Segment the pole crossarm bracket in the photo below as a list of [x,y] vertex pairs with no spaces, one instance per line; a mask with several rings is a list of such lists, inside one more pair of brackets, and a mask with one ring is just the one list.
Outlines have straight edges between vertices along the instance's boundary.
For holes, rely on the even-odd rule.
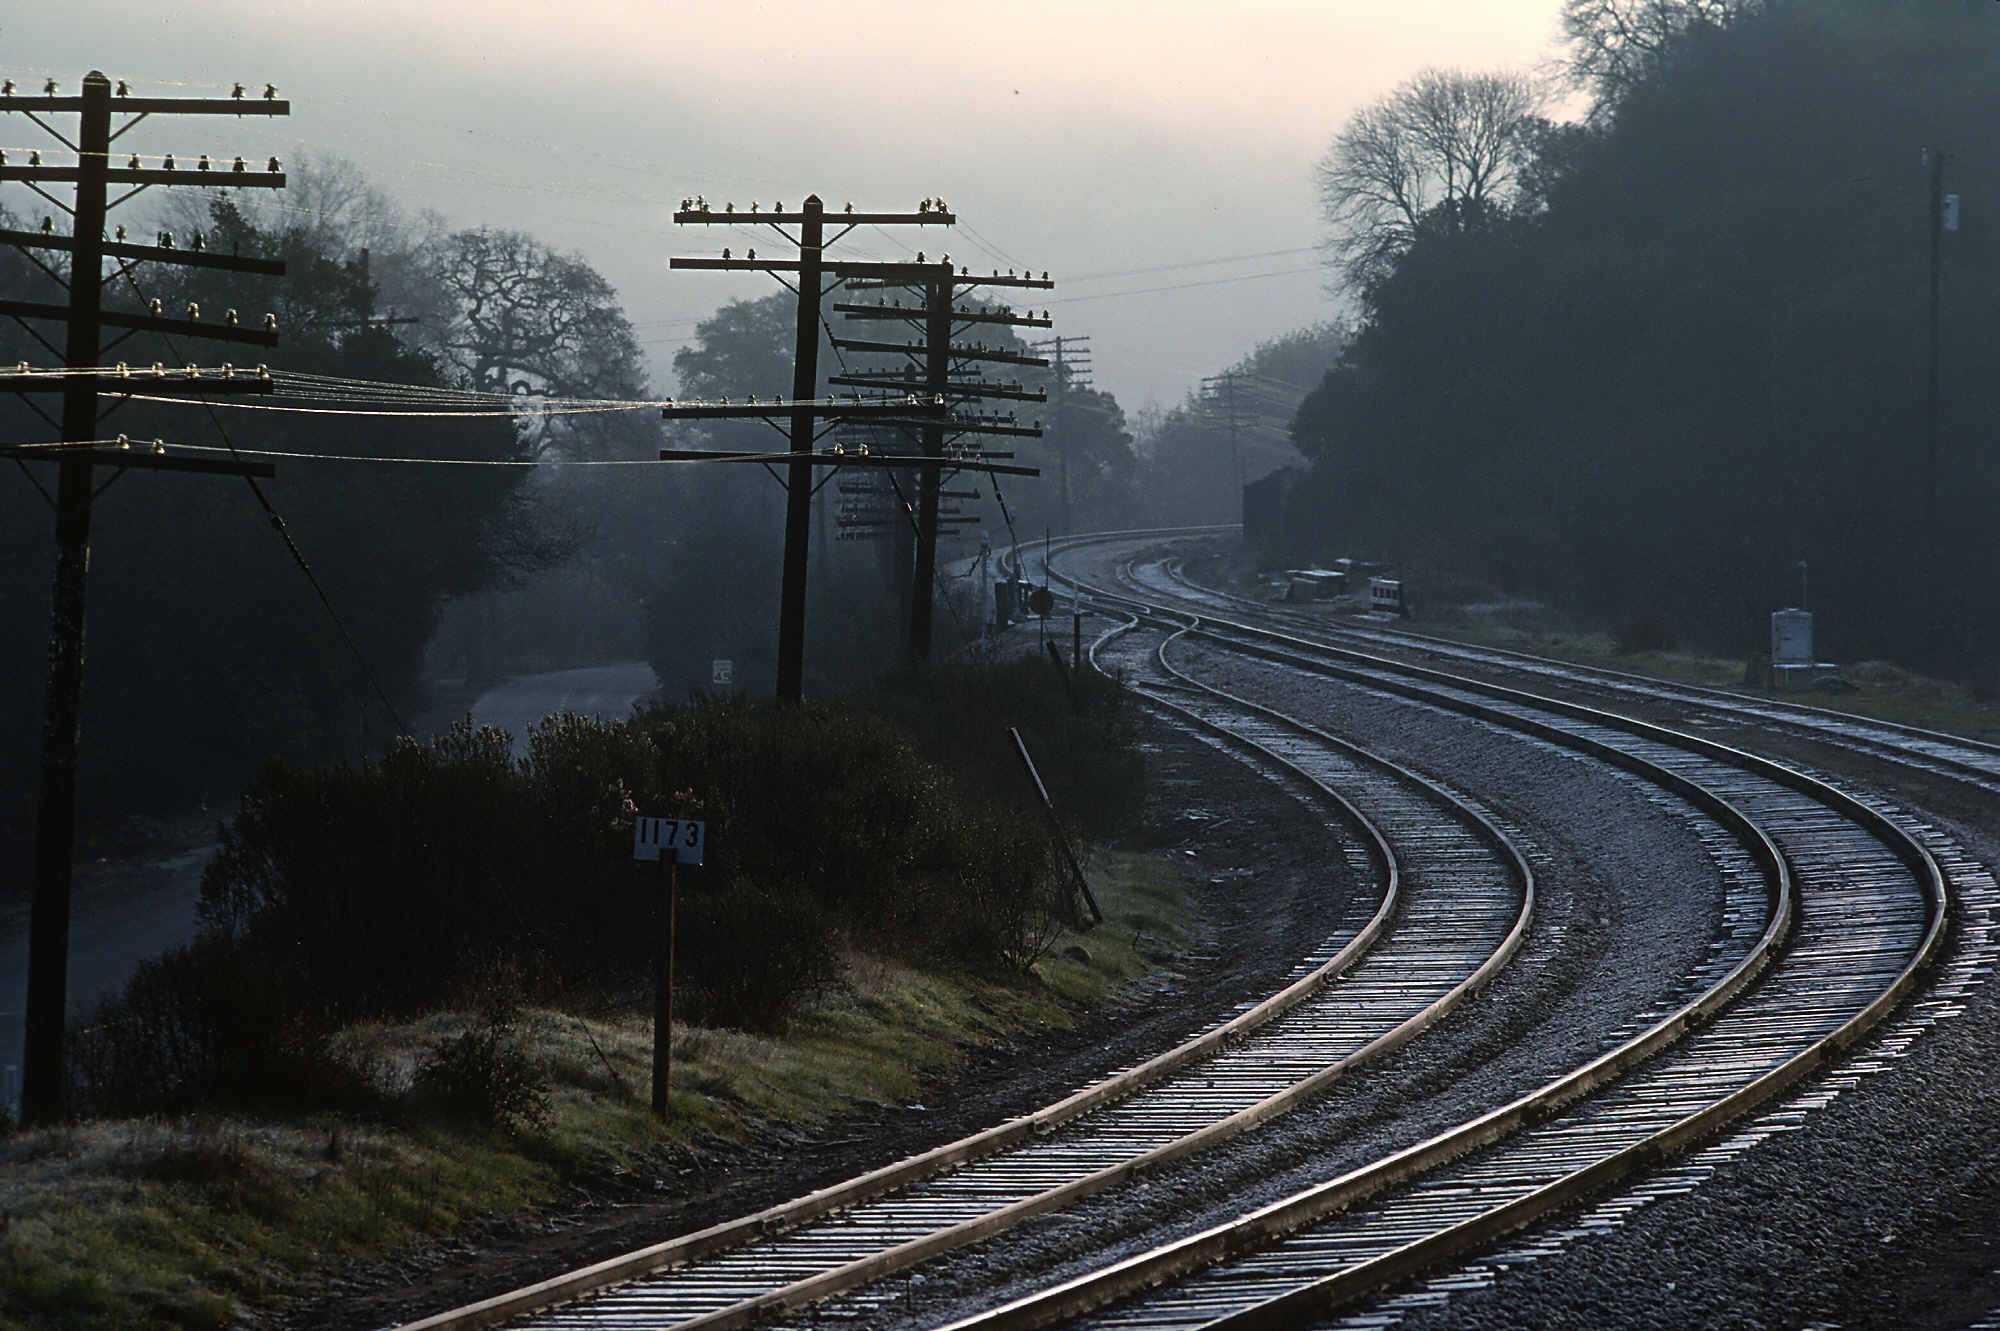
[[[101,325],[269,347],[277,346],[279,335],[274,327],[253,328],[205,321],[195,318],[169,318],[159,315],[130,314],[107,310],[97,312],[97,320]],[[0,300],[0,314],[21,318],[33,318],[68,322],[72,316],[68,306],[8,300]]]
[[[166,263],[281,277],[286,273],[284,261],[197,250],[140,245],[116,241],[100,243],[100,252],[107,257]],[[70,252],[75,250],[76,242],[73,237],[41,232],[0,229],[0,242],[23,247],[44,248]]]
[[220,459],[183,457],[152,451],[150,447],[100,447],[65,444],[0,445],[0,458],[30,461],[82,462],[111,468],[246,476],[267,479],[276,477],[274,464]]
[[857,452],[816,452],[803,454],[789,451],[753,453],[706,450],[661,449],[659,455],[662,461],[710,461],[764,463],[802,463],[816,466],[835,467],[943,469],[1036,477],[1041,474],[1039,469],[997,463],[976,458],[881,454]]

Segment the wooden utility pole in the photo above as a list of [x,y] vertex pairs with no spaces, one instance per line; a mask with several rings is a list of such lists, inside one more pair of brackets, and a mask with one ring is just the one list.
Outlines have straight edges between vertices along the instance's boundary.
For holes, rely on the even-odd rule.
[[[891,265],[826,262],[825,205],[815,194],[796,212],[787,212],[780,203],[772,212],[737,211],[732,203],[718,213],[703,199],[685,201],[673,220],[683,224],[769,224],[797,248],[796,260],[758,260],[753,248],[743,259],[734,259],[726,248],[721,259],[672,258],[670,266],[675,269],[754,270],[778,275],[795,273],[798,304],[794,378],[789,416],[791,458],[786,472],[787,514],[782,570],[777,659],[777,700],[795,706],[803,697],[806,584],[811,531],[812,465],[807,459],[813,451],[817,421],[830,414],[813,402],[818,385],[817,356],[824,282],[828,274],[838,281]],[[858,225],[950,225],[956,218],[938,201],[926,200],[916,213],[855,213],[850,206],[837,217],[843,225],[834,242]],[[668,416],[686,419],[714,418],[712,413],[669,409]],[[795,236],[784,229],[789,226],[799,228]]]
[[[957,407],[980,400],[1047,401],[1045,392],[1018,384],[991,384],[975,377],[974,367],[985,363],[1044,368],[1048,360],[959,340],[966,331],[984,325],[1047,327],[1050,319],[985,308],[958,308],[959,290],[986,287],[1053,288],[1046,274],[973,276],[966,267],[954,272],[947,255],[942,263],[903,285],[921,293],[918,306],[906,309],[899,305],[837,304],[834,309],[852,319],[905,320],[921,331],[922,342],[901,343],[835,338],[832,344],[839,349],[904,354],[919,364],[925,393]],[[941,519],[939,507],[945,470],[978,470],[950,454],[950,436],[966,435],[1041,436],[1041,422],[1023,426],[1013,416],[952,410],[922,422],[921,452],[928,465],[918,471],[917,501],[910,516],[915,538],[905,655],[912,662],[929,661],[932,652],[936,549]],[[913,382],[886,372],[831,377],[833,385],[892,392]],[[900,284],[887,280],[868,283],[868,289],[894,288]]]
[[1052,413],[1059,469],[1059,524],[1067,535],[1073,531],[1069,460],[1072,412],[1068,405],[1071,388],[1090,386],[1087,376],[1090,367],[1088,338],[1084,336],[1063,337],[1059,335],[1034,344],[1036,350],[1050,350],[1054,371],[1052,382],[1056,395]]
[[1940,387],[1942,260],[1942,237],[1946,226],[1943,169],[1947,154],[1939,147],[1933,147],[1926,154],[1930,168],[1929,247],[1929,291],[1926,426],[1925,517],[1927,530],[1934,528],[1936,517]]
[[1220,375],[1204,378],[1202,384],[1208,401],[1222,406],[1226,416],[1230,446],[1232,469],[1234,473],[1240,520],[1245,477],[1238,434],[1239,423],[1237,389],[1238,380],[1247,377],[1242,371],[1226,371]]
[[[0,454],[58,462],[50,640],[31,912],[22,1096],[23,1121],[43,1125],[63,1117],[63,1043],[67,1001],[67,961],[73,869],[78,718],[83,668],[85,587],[95,466],[269,476],[269,465],[174,457],[155,452],[100,447],[98,397],[102,393],[186,396],[270,391],[269,376],[201,372],[107,373],[102,365],[104,327],[157,332],[267,346],[277,343],[274,321],[254,330],[201,319],[196,309],[180,320],[155,312],[142,315],[103,310],[104,262],[122,259],[121,275],[144,261],[281,275],[277,262],[106,240],[109,185],[133,186],[117,203],[153,185],[284,186],[275,158],[265,171],[251,171],[239,156],[229,171],[212,170],[206,154],[194,170],[176,170],[170,155],[157,170],[144,168],[135,154],[124,168],[111,166],[111,143],[149,114],[287,115],[290,107],[267,88],[264,98],[203,99],[131,98],[122,82],[117,97],[107,76],[93,70],[76,98],[60,96],[52,79],[41,96],[17,96],[10,80],[0,92],[0,111],[24,113],[41,125],[41,116],[72,112],[79,117],[76,140],[61,139],[75,152],[74,166],[43,165],[37,152],[26,165],[0,163],[0,180],[22,181],[49,198],[43,184],[73,183],[72,233],[0,231],[0,240],[20,247],[53,278],[57,272],[32,254],[37,249],[69,252],[66,305],[0,300],[0,313],[22,320],[60,320],[67,325],[61,373],[18,370],[0,377],[0,390],[23,394],[61,392],[60,445],[6,445]],[[116,132],[110,127],[114,113],[134,116]]]
[[[935,263],[863,261],[829,260],[824,251],[857,226],[891,224],[948,225],[956,220],[940,199],[925,200],[914,214],[856,213],[851,206],[831,216],[843,229],[828,238],[823,202],[813,195],[799,212],[738,210],[730,203],[719,213],[703,199],[684,201],[676,223],[769,224],[798,249],[798,259],[760,260],[752,249],[740,260],[725,250],[721,258],[673,258],[674,269],[767,271],[790,285],[786,275],[797,274],[798,318],[793,397],[782,407],[790,426],[787,517],[779,631],[777,697],[783,705],[802,702],[806,576],[814,466],[855,466],[859,459],[813,452],[820,422],[866,419],[923,431],[924,452],[900,463],[918,462],[919,476],[930,478],[930,538],[934,555],[936,490],[948,435],[970,433],[1040,434],[1011,422],[952,413],[949,360],[926,353],[926,373],[923,380],[831,377],[829,384],[873,388],[876,397],[815,401],[821,298],[834,286],[864,282],[939,292],[943,316],[925,316],[926,349],[936,342],[957,360],[971,353],[950,346],[951,327],[974,317],[998,323],[1000,315],[960,316],[951,311],[951,297],[960,288],[996,285],[1053,287],[1047,277],[972,277],[967,270],[954,274],[947,255]],[[928,657],[930,596],[922,521],[918,522],[918,582],[912,598],[913,649]],[[750,403],[669,406],[664,413],[669,419],[710,419],[777,415],[779,403],[760,408]],[[754,456],[663,449],[661,458],[678,460]],[[1035,469],[952,465],[958,469],[1037,475]],[[835,341],[836,346],[901,351],[918,348]],[[889,317],[881,307],[835,306],[836,310],[863,309],[869,317]],[[914,617],[924,620],[921,638],[915,633]],[[894,317],[909,317],[918,311],[898,311]],[[945,369],[929,369],[934,359]]]

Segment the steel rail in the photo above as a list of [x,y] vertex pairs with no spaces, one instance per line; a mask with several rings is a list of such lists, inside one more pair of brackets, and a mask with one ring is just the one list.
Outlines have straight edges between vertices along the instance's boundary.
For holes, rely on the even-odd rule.
[[[1942,946],[1948,898],[1944,875],[1928,849],[1875,810],[1818,779],[1696,737],[1566,703],[1553,710],[1662,743],[1684,745],[1812,798],[1846,818],[1915,872],[1928,919],[1909,959],[1864,1007],[1775,1067],[1673,1124],[1529,1193],[1394,1246],[1390,1251],[1324,1278],[1305,1282],[1221,1319],[1185,1317],[1173,1325],[1275,1326],[1374,1289],[1466,1248],[1486,1242],[1659,1159],[1702,1137],[1840,1054],[1911,993]],[[1419,1156],[1437,1163],[1461,1154],[1475,1144],[1464,1135],[1495,1119],[1491,1114],[1415,1148],[1227,1224],[953,1325],[953,1329],[1041,1326],[1209,1267],[1383,1190],[1391,1174],[1415,1175]],[[1555,1090],[1587,1073],[1583,1068],[1500,1111],[1498,1116],[1548,1117]],[[1420,675],[1436,673],[1388,662],[1397,671]],[[1323,663],[1292,660],[1286,664],[1325,670]],[[1142,1325],[1162,1324],[1156,1318],[1134,1317]],[[1457,688],[1471,683],[1447,676]]]
[[[1658,679],[1603,667],[1558,661],[1502,648],[1466,643],[1389,625],[1343,623],[1278,611],[1238,594],[1192,582],[1176,560],[1163,565],[1164,575],[1192,595],[1220,600],[1288,624],[1301,632],[1320,630],[1471,664],[1497,667],[1618,694],[1635,694],[1647,700],[1685,703],[1738,720],[1773,723],[1979,784],[1990,789],[2000,784],[2000,745],[1916,726],[1779,699],[1762,698],[1715,687]],[[1076,549],[1097,540],[1129,539],[1127,532],[1075,539],[1065,548]]]
[[[1187,1067],[1227,1051],[1310,998],[1347,971],[1376,944],[1402,900],[1401,873],[1389,844],[1351,802],[1324,782],[1300,772],[1343,819],[1362,830],[1367,855],[1383,875],[1384,891],[1370,919],[1335,954],[1280,991],[1192,1040],[1042,1110],[765,1211],[567,1273],[544,1282],[406,1324],[404,1331],[428,1331],[486,1326],[753,1244],[1037,1139]],[[733,1325],[769,1309],[823,1296],[1075,1199],[1261,1122],[1298,1101],[1280,1094],[1169,1144],[997,1214],[836,1268],[703,1317],[699,1325]],[[1509,845],[1514,871],[1522,876],[1525,898],[1532,899],[1532,873]],[[1295,772],[1298,767],[1252,744],[1244,745]],[[1526,924],[1523,916],[1509,934],[1510,953]],[[1381,764],[1342,743],[1341,751]],[[1491,830],[1501,846],[1505,835]]]
[[[1770,838],[1725,800],[1674,772],[1661,770],[1649,773],[1657,783],[1672,789],[1717,818],[1751,851],[1771,889],[1772,906],[1764,932],[1747,955],[1695,1000],[1544,1091],[1544,1099],[1536,1106],[1511,1105],[1475,1120],[1457,1134],[1401,1152],[1348,1180],[1352,1190],[1326,1203],[1336,1209],[1407,1178],[1417,1176],[1473,1148],[1525,1128],[1623,1074],[1711,1019],[1759,977],[1775,959],[1793,920],[1795,899],[1788,865]],[[1157,1268],[1121,1264],[953,1326],[1040,1326],[1172,1275]],[[1232,696],[1195,681],[1165,660],[1165,642],[1157,652],[1160,665],[1184,685],[1225,699]],[[1134,616],[1133,623],[1101,636],[1092,652],[1093,663],[1101,665],[1103,644],[1141,622]],[[835,1315],[845,1320],[855,1317],[854,1309],[844,1304]],[[1170,1246],[1163,1261],[1180,1260],[1182,1252]],[[1565,736],[1571,747],[1583,747],[1574,736]],[[1176,639],[1191,626],[1182,626],[1172,635]],[[1129,1289],[1119,1282],[1137,1280]]]
[[[1429,800],[1442,800],[1506,858],[1521,884],[1520,901],[1495,952],[1433,1000],[1380,1035],[1375,1015],[1361,1021],[1366,1048],[1296,1082],[1291,1073],[1270,1076],[1289,1040],[1324,1045],[1327,1031],[1306,1006],[1295,1008],[1285,1022],[1309,1027],[1290,1037],[1275,1027],[1262,1045],[1244,1042],[1233,1074],[1222,1066],[1231,1055],[1220,1055],[1201,1066],[1205,1085],[1243,1084],[1275,1083],[1283,1087],[1246,1107],[1133,1156],[1121,1143],[1126,1138],[1144,1140],[1144,1132],[1122,1127],[1111,1144],[1124,1159],[1073,1177],[1046,1190],[887,1247],[863,1247],[862,1254],[839,1266],[817,1270],[779,1288],[768,1288],[765,1267],[795,1270],[797,1258],[746,1251],[744,1261],[767,1288],[757,1295],[701,1311],[692,1310],[707,1292],[688,1290],[686,1306],[675,1307],[676,1292],[637,1285],[606,1293],[573,1310],[573,1316],[555,1311],[533,1325],[549,1327],[672,1326],[682,1329],[742,1326],[858,1287],[942,1253],[993,1236],[1013,1224],[1131,1180],[1282,1114],[1365,1060],[1397,1047],[1436,1021],[1486,983],[1525,934],[1532,903],[1532,872],[1504,835],[1454,796],[1342,741],[1317,736],[1326,745],[1419,787]],[[1373,1014],[1385,993],[1426,995],[1443,982],[1415,957],[1402,962],[1420,977],[1377,980],[1377,1006],[1358,1001],[1355,993],[1363,983],[1353,971],[1343,979],[1342,1000]],[[1405,903],[1406,925],[1362,964],[1396,973],[1391,955],[1411,930]],[[1230,740],[1261,750],[1272,761],[1301,774],[1325,791],[1326,787],[1295,762],[1239,735]],[[1466,884],[1459,883],[1445,896],[1460,897]],[[965,1191],[967,1186],[953,1181],[950,1191]]]
[[[861,1285],[949,1249],[985,1238],[1019,1221],[1110,1187],[1273,1117],[1300,1099],[1290,1088],[1296,1079],[1290,1072],[1275,1078],[1282,1089],[1197,1129],[1134,1155],[1114,1138],[1111,1165],[1099,1165],[1078,1177],[1074,1163],[1061,1166],[1071,1175],[1063,1183],[941,1229],[929,1229],[893,1247],[862,1247],[862,1255],[829,1270],[817,1259],[805,1265],[818,1265],[818,1272],[801,1274],[795,1263],[783,1269],[803,1276],[778,1289],[770,1289],[767,1266],[788,1261],[780,1253],[742,1252],[743,1267],[752,1267],[763,1292],[721,1306],[694,1311],[695,1303],[713,1303],[710,1291],[687,1289],[690,1307],[669,1311],[677,1292],[640,1285],[606,1293],[575,1309],[574,1319],[552,1312],[537,1325],[675,1325],[679,1327],[733,1327]],[[1233,1077],[1237,1084],[1248,1080],[1249,1089],[1274,1082],[1268,1048],[1245,1042]],[[1533,875],[1517,855],[1509,855],[1522,889],[1519,908],[1511,910],[1500,946],[1517,945],[1525,926]],[[1399,1024],[1411,1033],[1435,1021],[1445,1008],[1433,1002]],[[1227,1081],[1222,1064],[1231,1056],[1226,1053],[1201,1066],[1205,1086]],[[1456,800],[1452,806],[1487,838],[1498,834],[1497,846],[1506,847],[1505,834],[1485,826]],[[1343,743],[1329,746],[1386,771],[1395,771],[1393,766]],[[1490,969],[1474,966],[1474,977],[1455,986],[1461,998],[1490,975]],[[947,1190],[945,1198],[967,1188],[958,1178],[927,1186],[933,1194],[940,1186]],[[1285,1023],[1312,1023],[1314,1010],[1300,1004]],[[1327,789],[1296,762],[1274,754],[1272,758]],[[1423,981],[1399,981],[1401,989],[1427,991]],[[1265,1038],[1282,1051],[1282,1032],[1275,1029]],[[814,1248],[843,1243],[836,1236],[814,1243]],[[1095,1166],[1105,1155],[1098,1146],[1098,1156],[1083,1162]],[[1408,930],[1407,924],[1389,944],[1392,948]],[[1145,1137],[1129,1129],[1118,1129],[1118,1134]],[[1423,786],[1427,798],[1437,799],[1432,787]],[[1316,1029],[1303,1029],[1303,1037],[1316,1037]],[[1367,1031],[1375,1031],[1374,1019],[1369,1019]],[[1011,1157],[1005,1157],[1007,1167],[1016,1167]],[[1172,1102],[1165,1108],[1180,1113]],[[875,1229],[887,1229],[878,1220]]]

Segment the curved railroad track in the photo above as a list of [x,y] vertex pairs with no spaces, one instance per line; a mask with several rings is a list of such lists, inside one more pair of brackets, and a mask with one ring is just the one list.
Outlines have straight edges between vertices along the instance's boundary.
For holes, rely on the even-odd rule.
[[[1806,776],[1715,744],[1575,705],[1556,705],[1562,727],[1580,735],[1605,728],[1692,748],[1699,761],[1666,756],[1667,765],[1720,791],[1771,828],[1801,877],[1799,940],[1752,997],[1597,1100],[1359,1210],[1375,1188],[1363,1170],[1005,1306],[951,1323],[952,1327],[1041,1325],[1064,1319],[1123,1326],[1287,1325],[1386,1286],[1454,1251],[1481,1244],[1694,1141],[1849,1047],[1914,988],[1919,973],[1941,950],[1947,876],[1991,884],[1979,864],[1924,826],[1904,827],[1880,809]],[[1190,613],[1232,599],[1154,579],[1135,590],[1176,591],[1174,612],[1218,644],[1358,685],[1455,705],[1494,721],[1540,729],[1548,706],[1503,689]],[[1983,785],[1988,747],[1916,731],[1910,763]],[[1097,606],[1113,612],[1159,614],[1160,607],[1097,586]],[[1826,728],[1859,746],[1888,747],[1883,728],[1864,723]],[[1171,1281],[1171,1287],[1100,1312],[1108,1302]],[[1809,709],[1786,709],[1786,721],[1819,720]],[[1425,1147],[1454,1155],[1446,1133]],[[1344,1211],[1339,1220],[1314,1226],[1315,1217]]]
[[1533,874],[1506,836],[1466,802],[1425,780],[1326,735],[1287,726],[1252,709],[1214,707],[1198,722],[1252,760],[1307,785],[1354,834],[1351,853],[1379,889],[1298,966],[1286,987],[1174,1048],[1030,1115],[777,1208],[407,1325],[409,1330],[492,1325],[517,1317],[523,1326],[738,1327],[858,1287],[1203,1150],[1286,1112],[1361,1065],[1404,1044],[1477,991],[1518,948],[1533,913]]
[[952,1324],[1028,1326],[1079,1316],[1148,1325],[1274,1324],[1381,1289],[1436,1261],[1510,1231],[1700,1139],[1849,1047],[1911,990],[1942,939],[1947,880],[1928,848],[1868,805],[1812,778],[1691,735],[1363,656],[1200,613],[1160,611],[1157,585],[1091,590],[1100,608],[1124,607],[1130,622],[1095,647],[1162,704],[1266,764],[1285,763],[1351,821],[1383,887],[1366,918],[1343,921],[1285,991],[1171,1052],[1022,1120],[774,1210],[411,1326],[486,1326],[542,1306],[523,1326],[725,1326],[768,1323],[817,1300],[816,1320],[897,1320],[882,1277],[1183,1159],[1326,1090],[1361,1061],[1393,1050],[1479,990],[1519,947],[1534,904],[1533,875],[1496,821],[1470,801],[1340,743],[1301,707],[1261,707],[1214,681],[1276,696],[1303,677],[1449,711],[1638,775],[1705,819],[1731,895],[1707,962],[1679,979],[1675,1003],[1630,1013],[1611,1046],[1530,1093],[1468,1111],[1457,1127],[1167,1244],[1111,1254],[1085,1274]]

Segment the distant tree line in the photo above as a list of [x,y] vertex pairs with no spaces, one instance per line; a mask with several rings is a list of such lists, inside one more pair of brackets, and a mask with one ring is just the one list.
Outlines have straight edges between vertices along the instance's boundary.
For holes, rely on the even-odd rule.
[[[234,478],[100,471],[92,537],[82,729],[82,796],[86,819],[138,808],[188,810],[203,796],[224,800],[259,761],[274,752],[313,759],[384,743],[396,732],[390,714],[421,702],[418,658],[444,599],[532,572],[563,552],[565,534],[538,514],[522,470],[388,465],[337,460],[360,456],[517,461],[531,456],[529,444],[505,417],[416,418],[370,413],[330,390],[321,415],[243,410],[241,397],[210,407],[129,403],[112,412],[101,429],[140,441],[276,450],[330,459],[285,462],[261,488],[315,573],[367,667],[365,673],[247,485]],[[246,355],[139,334],[111,354],[131,364],[244,361],[341,380],[437,388],[461,382],[456,365],[382,324],[381,290],[362,247],[341,245],[307,225],[261,226],[225,201],[173,225],[185,246],[197,229],[212,248],[284,259],[282,280],[177,268],[107,287],[107,303],[143,310],[151,300],[172,311],[194,303],[216,320],[232,309],[248,324],[271,311],[283,337],[278,349]],[[0,798],[11,828],[30,825],[39,747],[50,569],[53,469],[24,464],[0,482],[0,768]],[[54,440],[56,431],[16,400],[0,403],[0,432],[11,441]],[[8,256],[8,289],[55,302],[64,298],[51,280]],[[11,323],[0,335],[8,362],[51,363],[48,351]]]
[[[1582,123],[1551,124],[1529,84],[1513,77],[1428,72],[1353,119],[1319,165],[1342,280],[1359,297],[1364,318],[1338,364],[1300,408],[1292,435],[1311,472],[1295,490],[1284,554],[1380,553],[1480,576],[1603,623],[1651,616],[1685,640],[1736,654],[1758,649],[1769,611],[1798,601],[1798,562],[1808,561],[1823,650],[1845,660],[1873,657],[1992,682],[2000,655],[2000,363],[2000,151],[1995,9],[1875,0],[1568,0],[1568,75],[1593,103]],[[1942,385],[1934,515],[1927,512],[1926,412],[1930,191],[1925,149],[1946,149],[1946,190],[1964,197],[1960,229],[1943,235]]]
[[1168,409],[1142,412],[1137,431],[1136,501],[1146,525],[1171,526],[1227,524],[1239,521],[1239,486],[1303,461],[1292,442],[1290,426],[1300,403],[1340,358],[1352,331],[1345,323],[1331,320],[1266,341]]
[[1081,890],[1010,749],[1005,726],[1020,726],[1073,830],[1104,837],[1132,827],[1140,813],[1145,765],[1132,745],[1137,712],[1122,686],[1089,670],[1061,682],[1045,661],[1023,658],[898,671],[875,693],[794,709],[719,697],[645,707],[627,721],[553,716],[529,730],[527,758],[513,758],[507,732],[464,724],[360,762],[311,766],[272,760],[257,773],[204,874],[197,936],[146,961],[71,1032],[72,1106],[88,1114],[174,1113],[239,1106],[386,1111],[411,1107],[392,1074],[341,1033],[358,1024],[523,1004],[581,1013],[646,1006],[663,919],[659,867],[632,858],[634,817],[700,818],[709,829],[703,866],[679,874],[675,1011],[683,1023],[773,1031],[840,980],[850,951],[1007,975],[1033,964],[1063,927],[1089,927]]

